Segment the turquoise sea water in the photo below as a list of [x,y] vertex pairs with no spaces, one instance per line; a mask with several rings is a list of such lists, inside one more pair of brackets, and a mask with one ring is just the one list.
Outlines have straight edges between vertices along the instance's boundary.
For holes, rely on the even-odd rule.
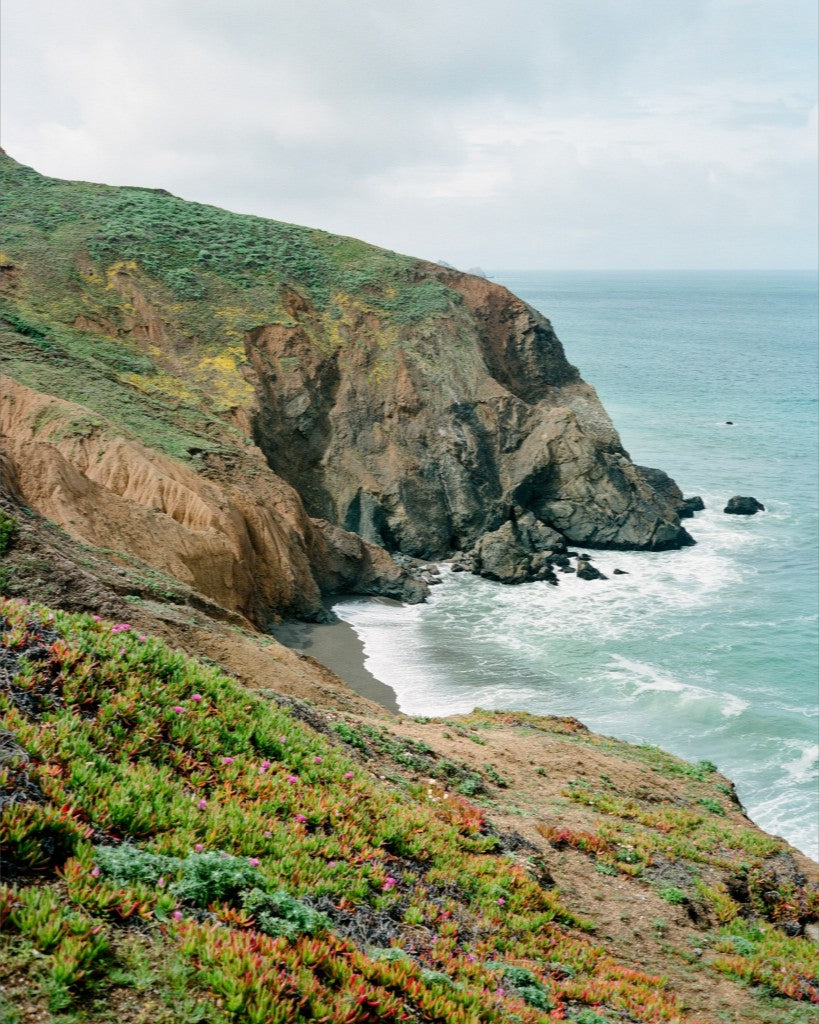
[[[817,422],[818,370],[817,275],[807,272],[633,272],[611,273],[497,272],[493,277],[549,316],[574,365],[597,390],[634,461],[669,471],[687,495],[702,494],[708,509],[687,523],[698,545],[683,551],[663,553],[594,552],[595,564],[608,574],[616,566],[629,572],[600,583],[562,576],[559,588],[540,583],[507,588],[463,574],[447,574],[426,605],[404,609],[367,601],[346,602],[335,609],[363,638],[369,671],[395,689],[401,709],[410,714],[451,714],[478,706],[575,715],[596,731],[661,746],[690,759],[708,758],[735,781],[746,810],[763,827],[819,859],[819,711],[819,590]],[[725,500],[733,494],[752,494],[766,505],[767,512],[748,518],[723,515]]]

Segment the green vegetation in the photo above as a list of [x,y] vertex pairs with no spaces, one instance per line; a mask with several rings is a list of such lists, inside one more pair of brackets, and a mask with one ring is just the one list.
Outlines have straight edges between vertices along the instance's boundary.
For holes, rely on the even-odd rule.
[[0,890],[0,919],[5,926],[4,971],[13,978],[27,964],[21,990],[60,1019],[105,1020],[102,1006],[158,999],[155,1019],[255,1022],[418,1020],[449,1022],[544,1021],[548,1013],[601,1006],[636,1021],[676,1020],[680,1012],[660,979],[622,967],[582,933],[586,926],[517,862],[487,851],[483,813],[459,795],[436,788],[386,789],[302,723],[213,669],[196,663],[132,629],[13,601],[2,601],[0,727],[13,740],[0,767],[4,884]]
[[11,545],[13,535],[16,525],[16,518],[8,514],[0,508],[0,557],[6,554]]
[[254,388],[246,378],[248,332],[267,324],[301,325],[305,336],[325,355],[344,345],[371,346],[375,352],[372,373],[393,373],[396,348],[415,349],[425,359],[429,322],[459,311],[462,299],[433,276],[419,272],[419,261],[353,240],[302,227],[186,202],[159,190],[112,187],[47,178],[0,155],[0,272],[12,276],[13,286],[0,290],[0,367],[24,384],[85,406],[122,433],[183,461],[246,441],[222,417],[226,411],[251,405]]

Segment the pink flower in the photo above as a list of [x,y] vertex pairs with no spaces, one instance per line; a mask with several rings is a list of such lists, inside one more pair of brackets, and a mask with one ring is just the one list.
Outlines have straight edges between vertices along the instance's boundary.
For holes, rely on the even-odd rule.
[[206,809],[207,805],[207,801],[204,798],[199,800],[197,805],[198,809],[202,810]]
[[321,764],[323,759],[319,756],[315,756],[313,759],[315,764]]
[[197,852],[201,852],[205,849],[204,844],[200,843],[196,843],[194,847],[194,851]]
[[294,784],[298,782],[298,777],[293,775],[289,775],[291,776],[288,776],[286,781],[291,784]]
[[501,997],[505,995],[505,989],[501,988],[497,988],[497,995]]
[[199,703],[202,699],[202,695],[197,693],[194,693],[191,698],[194,702]]
[[271,837],[272,834],[270,830],[266,830],[263,832],[263,836],[267,838]]
[[177,714],[182,714],[184,713],[184,709],[182,706],[176,705],[172,707],[172,711]]
[[101,616],[97,615],[93,615],[92,617],[93,621],[98,622],[102,621]]
[[260,863],[259,858],[253,857],[249,857],[248,860],[249,864],[253,867],[258,867]]
[[112,628],[112,633],[118,633],[132,629],[129,623],[117,623]]
[[328,862],[328,867],[335,867],[337,862],[334,860],[332,860]]
[[287,742],[287,738],[283,735],[279,737],[279,741],[281,744],[285,744]]
[[265,773],[270,766],[271,766],[271,762],[269,760],[265,760],[261,762],[259,769],[259,773]]
[[387,876],[384,882],[383,888],[387,891],[397,884],[397,879],[391,876]]
[[138,640],[141,642],[146,642],[148,638],[144,635],[140,635],[139,637],[138,635]]
[[157,887],[160,888],[164,888],[166,883],[164,877],[160,877],[157,882]]
[[100,873],[100,869],[99,866],[95,865],[92,868],[90,874],[91,872],[92,877],[99,877]]
[[231,756],[229,756],[223,757],[222,762],[225,765],[231,765],[234,760]]
[[503,897],[499,897],[497,901],[498,906],[502,906],[501,907],[505,905],[506,901]]
[[300,823],[303,823],[307,821],[307,817],[300,813],[299,813],[295,815],[295,820]]
[[173,920],[177,921],[181,920],[183,916],[181,912],[182,911],[177,910],[173,912],[172,916]]
[[344,778],[347,779],[351,779],[354,777],[354,773],[351,771],[349,771],[344,774]]

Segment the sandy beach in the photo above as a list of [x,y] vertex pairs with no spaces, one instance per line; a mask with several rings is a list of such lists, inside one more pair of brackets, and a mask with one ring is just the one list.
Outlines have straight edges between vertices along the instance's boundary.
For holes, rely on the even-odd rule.
[[394,712],[399,710],[394,691],[371,674],[365,666],[365,657],[363,644],[352,627],[342,620],[327,624],[319,624],[299,622],[282,622],[273,629],[273,635],[282,644],[300,653],[308,654],[326,666],[355,692]]

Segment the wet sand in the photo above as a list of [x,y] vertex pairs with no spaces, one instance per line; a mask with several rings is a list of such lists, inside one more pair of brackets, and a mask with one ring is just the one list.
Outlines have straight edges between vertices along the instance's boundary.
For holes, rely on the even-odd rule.
[[366,668],[363,644],[351,626],[344,621],[338,621],[330,624],[318,624],[298,622],[282,622],[273,629],[273,635],[282,644],[301,653],[309,655],[326,666],[355,692],[395,712],[399,710],[394,691],[371,674]]

